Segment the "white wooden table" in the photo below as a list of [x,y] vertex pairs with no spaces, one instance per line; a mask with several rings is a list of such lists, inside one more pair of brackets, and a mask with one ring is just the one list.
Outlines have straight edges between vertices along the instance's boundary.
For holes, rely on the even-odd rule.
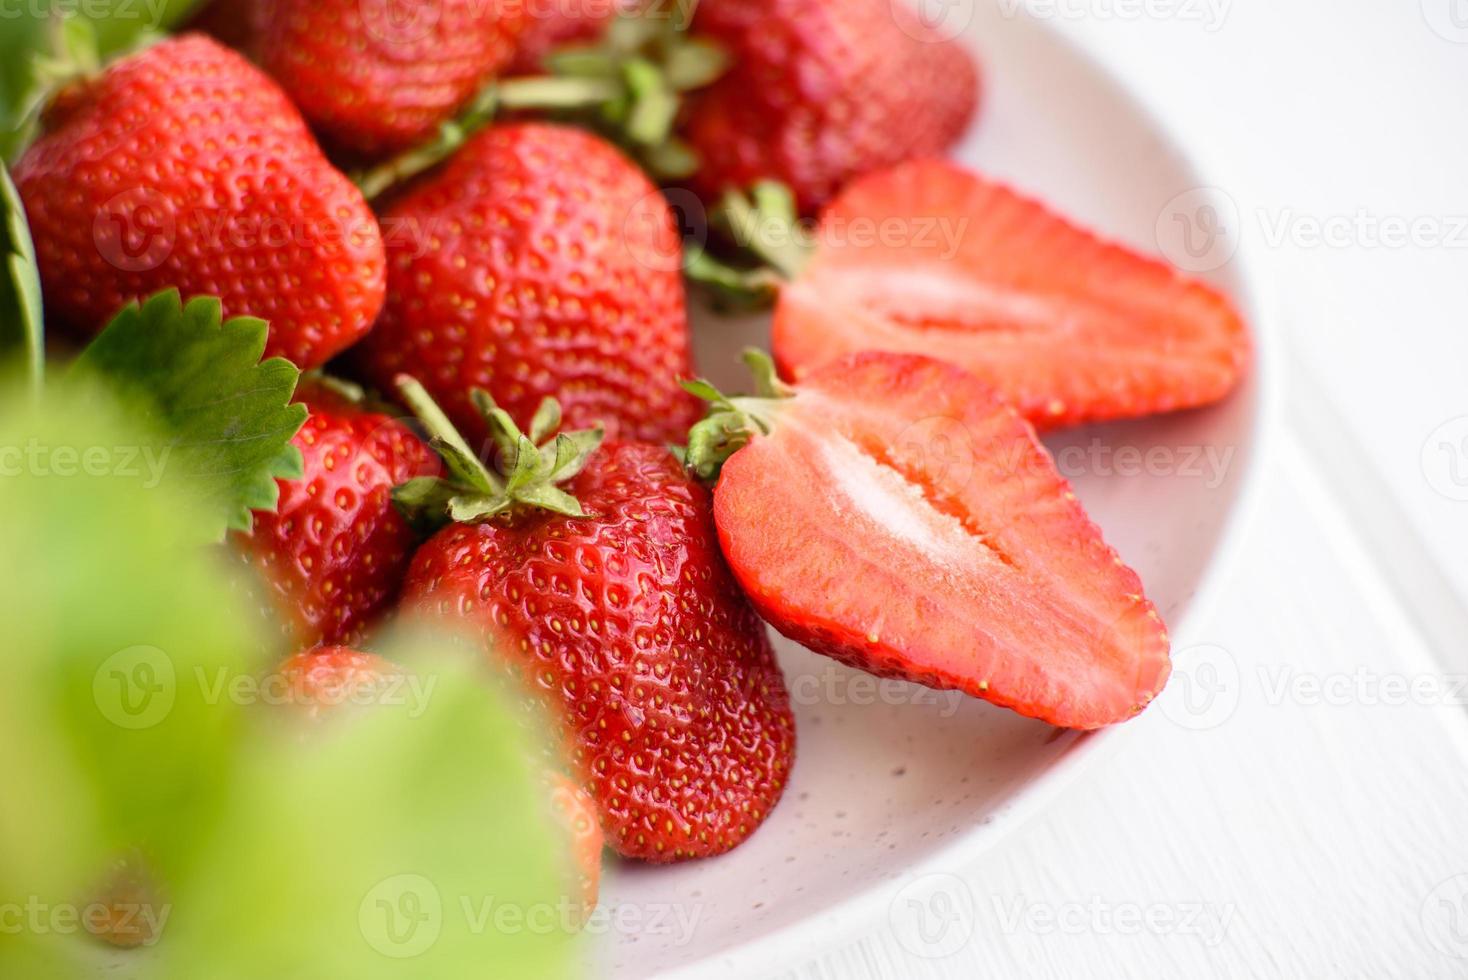
[[972,916],[935,909],[935,943],[918,949],[878,922],[869,938],[798,967],[796,977],[1301,977],[1468,976],[1468,350],[1468,0],[1033,0],[1028,4],[1133,83],[1236,202],[1245,240],[1266,263],[1286,339],[1285,404],[1259,509],[1200,651],[1180,651],[1178,679],[1162,702],[1037,820],[961,875],[972,895]]

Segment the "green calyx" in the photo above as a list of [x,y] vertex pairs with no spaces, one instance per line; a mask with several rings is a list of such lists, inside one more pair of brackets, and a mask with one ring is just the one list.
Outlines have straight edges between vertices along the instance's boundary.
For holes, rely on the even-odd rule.
[[[45,27],[45,41],[42,49],[31,54],[24,68],[25,83],[14,106],[13,118],[7,120],[10,135],[4,140],[10,159],[15,160],[35,137],[47,108],[59,93],[73,85],[84,82],[100,74],[104,65],[94,24],[86,18],[72,14],[52,16]],[[154,37],[144,35],[131,51],[154,41]]]
[[453,156],[471,137],[488,125],[502,112],[525,110],[568,111],[594,108],[617,96],[618,87],[592,79],[533,77],[497,81],[484,89],[458,118],[443,123],[434,139],[353,177],[367,200],[376,199],[389,190],[429,170]]
[[793,194],[786,185],[768,179],[754,184],[747,193],[729,188],[711,214],[711,225],[721,230],[743,260],[737,263],[716,258],[704,249],[689,248],[683,269],[688,278],[709,290],[721,307],[737,309],[764,309],[773,303],[782,284],[799,277],[816,245],[811,230],[799,219]]
[[562,420],[559,402],[548,397],[536,412],[528,434],[522,432],[506,412],[497,406],[487,392],[475,389],[471,398],[488,426],[495,451],[494,466],[488,465],[473,451],[422,385],[411,377],[401,376],[397,382],[399,394],[427,430],[430,445],[444,461],[446,476],[416,478],[393,490],[393,501],[400,511],[419,527],[430,531],[451,522],[478,524],[524,508],[537,508],[572,517],[584,516],[578,500],[557,486],[579,474],[604,438],[601,428],[556,434]]
[[769,435],[777,424],[780,404],[796,395],[795,389],[780,380],[772,360],[765,352],[752,348],[745,351],[744,359],[755,379],[755,396],[727,396],[705,379],[683,382],[684,389],[710,404],[709,414],[690,430],[688,445],[683,458],[686,467],[700,479],[710,481],[717,479],[723,464],[757,435]]
[[616,91],[614,96],[605,100],[582,120],[619,144],[657,180],[675,180],[691,176],[699,166],[692,148],[672,134],[685,96],[714,82],[727,70],[730,62],[724,50],[712,42],[689,34],[682,3],[660,2],[636,13],[620,15],[612,21],[600,42],[590,46],[573,46],[552,53],[546,60],[546,67],[556,79],[603,83]]
[[472,136],[504,112],[536,111],[595,129],[621,146],[657,179],[679,179],[693,174],[699,163],[690,148],[672,133],[685,94],[712,83],[726,70],[729,60],[721,48],[706,40],[689,36],[680,16],[660,3],[636,14],[622,14],[613,20],[598,45],[566,47],[546,57],[547,75],[497,80],[486,87],[457,119],[444,123],[433,140],[356,176],[356,182],[369,201],[448,159]]

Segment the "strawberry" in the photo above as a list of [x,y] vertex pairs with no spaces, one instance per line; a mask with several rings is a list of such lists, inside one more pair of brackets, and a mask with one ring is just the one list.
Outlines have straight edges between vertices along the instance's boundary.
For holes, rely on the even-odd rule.
[[315,385],[297,395],[311,414],[292,442],[302,453],[304,467],[301,479],[279,481],[280,502],[275,512],[256,512],[251,534],[236,533],[232,539],[237,553],[260,573],[273,611],[292,641],[299,645],[346,643],[360,636],[367,623],[396,596],[416,541],[413,530],[391,502],[393,486],[438,471],[435,456],[403,423],[362,408],[327,388]]
[[544,397],[560,397],[569,426],[601,425],[622,439],[680,440],[699,413],[697,405],[673,380],[692,373],[678,233],[666,203],[653,185],[612,145],[582,130],[539,124],[494,126],[475,137],[442,169],[420,182],[386,211],[383,223],[402,232],[389,235],[389,296],[378,327],[360,349],[359,365],[368,378],[386,389],[400,372],[418,377],[472,442],[482,443],[487,431],[470,401],[471,388],[484,388],[524,427]]
[[[943,161],[918,161],[858,181],[824,212],[814,255],[780,295],[773,331],[774,354],[784,376],[798,380],[845,354],[870,348],[913,353],[937,352],[1000,391],[1041,428],[1157,413],[1219,401],[1237,385],[1251,357],[1248,333],[1237,311],[1222,293],[1157,261],[1101,239],[1004,187]],[[895,228],[902,238],[861,232]]]
[[704,0],[698,5],[692,28],[722,44],[732,54],[735,67],[691,104],[684,135],[703,161],[693,185],[710,201],[727,188],[742,188],[762,179],[781,180],[795,191],[801,213],[812,214],[853,178],[907,159],[942,153],[960,138],[979,106],[979,73],[970,55],[953,41],[940,38],[901,0]]
[[403,675],[402,669],[382,658],[345,647],[316,647],[291,657],[278,668],[277,675],[286,686],[288,703],[305,708],[311,716],[318,717],[347,705],[371,703],[390,690]]
[[583,919],[597,903],[604,839],[594,801],[581,787],[561,773],[547,769],[546,780],[551,796],[552,812],[572,841],[572,856],[579,879],[581,912]]
[[118,62],[98,77],[64,92],[47,111],[47,132],[21,157],[14,172],[34,236],[48,314],[83,334],[97,332],[126,304],[175,286],[188,298],[205,294],[221,298],[225,317],[251,315],[271,323],[266,356],[282,355],[303,368],[318,366],[365,334],[380,311],[385,285],[385,260],[379,228],[359,191],[325,160],[298,113],[277,86],[238,55],[201,35],[186,35]]
[[255,47],[262,67],[280,82],[311,122],[332,145],[369,157],[384,155],[419,144],[466,105],[512,59],[516,39],[526,22],[526,3],[518,0],[256,0],[262,7]]
[[420,614],[460,618],[497,662],[507,663],[562,722],[569,756],[595,802],[610,846],[624,856],[659,862],[715,855],[737,846],[765,819],[783,791],[794,757],[794,728],[790,703],[767,634],[720,559],[707,490],[690,479],[668,448],[636,443],[612,443],[599,450],[600,433],[577,432],[535,445],[554,428],[559,412],[552,399],[542,408],[528,438],[480,391],[477,396],[499,451],[500,473],[475,461],[457,435],[442,428],[436,409],[416,383],[404,382],[403,395],[437,435],[453,479],[415,481],[399,491],[402,506],[431,513],[447,511],[459,520],[435,534],[416,554],[404,590],[403,606]]
[[1169,673],[1167,632],[1138,579],[1103,540],[1029,425],[988,386],[957,368],[925,357],[869,352],[831,363],[792,388],[775,380],[772,362],[756,359],[762,397],[728,400],[702,382],[695,385],[715,406],[690,436],[689,462],[705,477],[718,473],[713,509],[724,556],[758,611],[780,632],[818,652],[873,673],[966,692],[1058,726],[1090,730],[1130,718],[1159,693]]

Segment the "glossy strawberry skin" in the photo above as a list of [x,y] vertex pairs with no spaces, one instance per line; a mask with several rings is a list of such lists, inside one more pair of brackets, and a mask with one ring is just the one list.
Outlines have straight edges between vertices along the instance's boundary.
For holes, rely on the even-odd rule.
[[262,5],[255,48],[263,68],[278,80],[317,130],[333,146],[371,158],[410,148],[430,137],[441,123],[450,119],[510,62],[516,40],[526,22],[527,4],[518,0],[434,0],[430,3],[395,0],[255,0]]
[[389,295],[380,324],[358,351],[362,373],[386,391],[401,372],[419,379],[472,444],[481,448],[487,430],[469,398],[472,388],[484,388],[525,429],[543,398],[559,398],[568,429],[604,425],[610,436],[654,442],[680,441],[699,414],[698,404],[677,383],[693,373],[678,236],[664,198],[618,150],[594,135],[565,127],[527,124],[493,127],[473,139],[441,170],[410,190],[384,213],[389,253]]
[[693,185],[710,201],[727,188],[745,188],[760,179],[777,179],[792,187],[802,214],[813,214],[852,178],[907,159],[943,153],[959,139],[979,105],[979,70],[965,49],[935,34],[900,0],[702,0],[695,13],[694,30],[723,44],[734,57],[734,68],[690,104],[684,135],[699,153],[702,165]]
[[114,65],[95,81],[64,94],[48,111],[46,133],[23,155],[14,172],[36,242],[48,316],[85,336],[100,330],[127,303],[176,286],[186,298],[204,295],[221,298],[225,316],[253,315],[271,323],[266,355],[283,355],[305,370],[320,365],[367,333],[381,308],[385,284],[385,261],[379,227],[358,190],[326,161],[298,113],[277,86],[237,54],[198,34],[161,43]]
[[510,524],[453,525],[420,548],[404,590],[404,605],[421,613],[464,618],[480,632],[491,657],[507,662],[563,722],[572,761],[598,805],[608,844],[624,856],[659,862],[714,855],[738,845],[765,819],[783,791],[794,755],[794,724],[786,690],[764,627],[736,588],[719,554],[707,490],[689,480],[666,448],[626,443],[606,445],[567,487],[586,511],[584,519],[531,513]]
[[[948,161],[921,159],[866,177],[849,186],[823,213],[816,251],[796,281],[782,290],[772,332],[774,355],[784,375],[796,380],[847,354],[871,349],[941,356],[999,390],[1039,429],[1195,408],[1224,399],[1240,382],[1252,356],[1248,328],[1228,297],[1208,284],[1181,274],[1161,261],[1105,240],[1057,215],[1042,204]],[[891,245],[845,232],[861,223],[904,231]]]
[[1064,728],[1093,729],[1127,720],[1145,707],[1164,686],[1170,671],[1167,631],[1136,575],[1105,542],[1028,424],[989,387],[953,366],[925,357],[866,351],[813,372],[790,399],[778,404],[772,435],[759,435],[724,463],[715,492],[715,513],[721,544],[731,569],[757,609],[779,632],[820,653],[875,674],[961,691]]
[[390,500],[393,487],[415,477],[438,474],[439,464],[433,453],[402,423],[384,415],[366,411],[320,388],[306,390],[298,397],[311,414],[293,441],[305,460],[302,480],[281,480],[278,510],[255,513],[253,533],[234,535],[235,550],[261,574],[271,612],[296,646],[349,643],[359,638],[374,616],[396,597],[416,544],[415,533]]

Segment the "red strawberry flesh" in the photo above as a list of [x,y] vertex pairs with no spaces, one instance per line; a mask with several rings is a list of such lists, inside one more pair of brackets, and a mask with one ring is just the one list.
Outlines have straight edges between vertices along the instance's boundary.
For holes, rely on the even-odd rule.
[[[775,320],[773,350],[783,373],[797,380],[842,355],[868,349],[936,355],[955,363],[1000,391],[1040,428],[1157,413],[1209,404],[1226,396],[1238,384],[1251,355],[1247,330],[1231,302],[1214,288],[1121,246],[1107,243],[1024,197],[948,162],[922,160],[858,181],[824,213],[817,251],[800,276],[782,292]],[[894,238],[862,233],[880,228],[896,229]]]
[[864,353],[814,373],[778,409],[772,435],[756,437],[725,463],[716,489],[715,512],[722,545],[736,576],[760,612],[782,632],[815,650],[876,673],[967,692],[1059,726],[1088,729],[1124,720],[1143,708],[1162,687],[1169,673],[1167,633],[1138,578],[1103,540],[1027,424],[990,389],[962,371],[929,358]]

